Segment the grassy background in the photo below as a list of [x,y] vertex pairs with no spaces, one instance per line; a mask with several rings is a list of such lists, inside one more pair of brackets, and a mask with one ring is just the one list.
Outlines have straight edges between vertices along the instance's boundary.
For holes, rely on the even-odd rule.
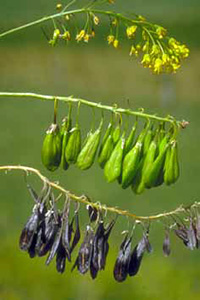
[[[53,103],[29,100],[13,99],[1,99],[0,120],[0,164],[23,164],[38,168],[52,180],[59,180],[60,184],[78,194],[87,193],[96,201],[121,207],[141,215],[146,215],[172,209],[182,203],[186,204],[198,199],[200,190],[199,181],[200,155],[199,157],[200,138],[199,123],[200,65],[198,27],[200,6],[199,1],[162,0],[136,1],[117,1],[118,8],[127,11],[133,10],[146,15],[156,22],[160,22],[170,30],[173,34],[191,47],[191,55],[177,74],[168,76],[154,76],[140,66],[139,62],[128,57],[128,48],[125,44],[118,52],[107,47],[105,42],[99,40],[88,45],[49,47],[39,27],[22,32],[1,40],[0,56],[1,76],[0,91],[29,91],[48,94],[73,95],[104,103],[126,106],[129,98],[132,108],[144,107],[146,111],[165,115],[169,113],[180,119],[190,120],[190,126],[181,133],[179,144],[181,171],[181,177],[175,186],[158,188],[138,197],[129,190],[122,191],[117,183],[107,184],[103,177],[102,170],[96,165],[86,172],[81,172],[72,166],[67,172],[60,171],[50,175],[41,164],[40,153],[44,132],[52,120]],[[48,268],[44,265],[45,259],[29,259],[27,255],[18,249],[18,240],[20,232],[29,214],[33,204],[27,192],[22,174],[13,172],[8,174],[0,173],[0,197],[1,201],[0,218],[1,237],[0,258],[0,300],[52,300],[56,299],[105,300],[137,299],[144,300],[172,300],[199,299],[200,293],[199,278],[200,274],[199,251],[190,252],[172,235],[172,255],[167,259],[163,257],[161,250],[164,232],[162,223],[157,223],[152,226],[150,238],[154,248],[153,254],[145,256],[140,272],[135,278],[130,278],[121,284],[115,282],[112,275],[113,266],[121,239],[120,232],[128,227],[126,218],[120,218],[110,239],[111,247],[105,272],[100,273],[96,280],[92,281],[88,275],[83,277],[76,272],[71,273],[69,264],[64,275],[57,274],[54,263]],[[0,14],[2,31],[47,14],[53,11],[56,1],[10,1],[2,4]],[[81,122],[84,132],[89,129],[90,110],[81,108]],[[82,230],[86,222],[85,210],[82,206],[81,213]],[[59,105],[59,119],[65,114],[66,106]],[[134,239],[135,244],[142,231],[138,230]],[[32,181],[39,189],[39,183],[32,177]],[[105,41],[105,32],[100,29],[100,33]]]

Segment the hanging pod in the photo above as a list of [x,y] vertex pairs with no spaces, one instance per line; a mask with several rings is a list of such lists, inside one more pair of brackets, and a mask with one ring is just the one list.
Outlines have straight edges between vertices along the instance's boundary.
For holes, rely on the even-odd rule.
[[162,174],[164,166],[166,154],[169,144],[168,142],[163,148],[154,161],[150,167],[146,172],[145,179],[145,186],[146,188],[150,188],[155,186],[159,184],[158,183],[160,180],[161,182],[163,181],[162,176]]
[[80,129],[77,123],[76,126],[70,130],[70,134],[67,145],[65,149],[65,158],[67,163],[70,164],[75,164],[77,160],[77,158],[80,152],[81,148],[81,134]]
[[94,162],[95,157],[100,141],[101,134],[103,122],[103,119],[102,119],[98,128],[94,133],[91,133],[85,145],[80,152],[77,159],[77,165],[81,170],[85,170],[91,167]]
[[123,152],[124,152],[125,140],[124,135],[125,137],[125,133],[123,133],[115,147],[109,159],[106,163],[105,165],[104,172],[105,177],[108,182],[111,182],[118,178],[120,176],[122,168]]
[[113,141],[115,146],[117,144],[120,138],[121,132],[121,124],[118,124],[114,129],[112,133]]
[[131,243],[132,237],[129,237],[129,239],[127,234],[120,246],[120,251],[119,251],[117,259],[115,263],[113,274],[116,281],[121,282],[125,281],[129,271],[129,265],[131,257]]
[[46,135],[43,142],[42,151],[41,158],[42,156],[42,162],[43,164],[48,170],[53,171],[55,170],[59,167],[61,159],[61,149],[62,151],[61,137],[59,127],[58,125],[53,123],[50,126],[46,132]]
[[153,125],[152,124],[151,128],[148,129],[146,135],[144,139],[143,152],[144,155],[147,154],[148,150],[149,152],[149,147],[153,139],[155,134],[153,129]]
[[111,120],[108,125],[105,133],[102,140],[99,151],[98,156],[100,156],[105,143],[106,142],[108,137],[111,133],[113,129],[113,121]]
[[176,182],[179,176],[179,168],[178,155],[177,142],[176,140],[172,140],[170,143],[169,149],[168,149],[166,157],[164,176],[164,181],[167,186]]
[[106,163],[109,159],[113,151],[114,147],[114,143],[112,135],[112,132],[107,138],[103,146],[98,158],[98,161],[101,168],[105,168],[104,167]]
[[126,155],[123,162],[122,171],[122,181],[121,179],[122,188],[124,188],[124,189],[131,185],[136,174],[138,169],[142,151],[144,139],[146,135],[147,129],[147,125],[142,131],[139,136],[135,145]]
[[135,135],[137,127],[137,121],[136,121],[131,130],[128,137],[125,142],[124,156],[130,151],[133,146],[134,141],[135,137]]
[[71,118],[69,114],[69,117],[64,118],[62,123],[61,130],[62,146],[61,164],[61,167],[65,170],[67,170],[69,166],[69,165],[66,160],[65,155],[65,150],[69,139],[71,127]]

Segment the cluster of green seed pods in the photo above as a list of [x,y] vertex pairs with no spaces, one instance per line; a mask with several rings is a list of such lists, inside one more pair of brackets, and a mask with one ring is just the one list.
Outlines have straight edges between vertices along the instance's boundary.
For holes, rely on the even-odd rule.
[[[175,124],[166,130],[165,130],[163,122],[157,126],[147,121],[144,127],[136,138],[136,131],[139,123],[136,121],[131,130],[128,136],[126,136],[126,131],[119,132],[118,126],[112,129],[112,124],[109,125],[103,139],[99,154],[99,164],[104,170],[105,177],[108,182],[112,182],[116,179],[123,189],[131,187],[135,194],[141,194],[146,189],[158,186],[164,183],[168,185],[175,183],[179,176],[179,168],[177,142],[177,125]],[[116,132],[118,132],[118,135],[116,139]]]
[[70,109],[68,117],[64,118],[60,130],[58,124],[51,124],[44,139],[42,150],[42,161],[47,170],[54,171],[60,166],[66,171],[70,164],[75,164],[79,169],[84,170],[89,169],[93,164],[97,155],[98,164],[104,171],[106,181],[110,183],[117,180],[123,189],[131,187],[135,194],[141,194],[146,189],[159,186],[164,183],[168,185],[175,183],[179,176],[179,168],[177,142],[177,137],[178,127],[176,123],[172,123],[167,127],[165,123],[151,122],[148,119],[141,130],[137,118],[128,133],[127,126],[123,127],[121,120],[111,118],[106,130],[101,139],[104,118],[102,117],[98,127],[94,130],[90,130],[82,144],[81,138],[81,130],[78,120],[72,127],[71,111]]

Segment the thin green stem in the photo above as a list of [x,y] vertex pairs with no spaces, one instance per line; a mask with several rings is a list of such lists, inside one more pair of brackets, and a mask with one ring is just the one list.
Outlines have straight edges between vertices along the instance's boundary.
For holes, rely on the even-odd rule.
[[114,113],[129,115],[132,115],[147,119],[156,120],[154,121],[168,122],[174,125],[175,121],[178,125],[182,125],[182,121],[176,121],[170,116],[165,117],[161,117],[157,116],[157,115],[144,113],[144,111],[135,111],[128,109],[120,108],[115,105],[114,106],[102,105],[104,104],[94,102],[79,98],[75,98],[72,96],[64,97],[66,96],[61,96],[45,95],[33,93],[25,93],[5,92],[0,92],[0,97],[10,97],[31,98],[49,101],[54,101],[56,98],[58,101],[62,101],[68,103],[80,103],[81,105],[85,105],[91,107],[107,111]]
[[185,207],[182,205],[177,208],[176,209],[169,212],[160,213],[155,215],[147,216],[137,216],[137,215],[126,210],[122,210],[116,207],[109,207],[105,205],[101,205],[100,203],[96,202],[92,202],[84,195],[78,196],[65,189],[61,186],[56,183],[51,181],[43,175],[41,174],[39,170],[30,167],[24,166],[17,166],[9,165],[7,166],[0,166],[0,171],[5,171],[7,175],[8,173],[6,172],[13,170],[19,170],[23,171],[28,174],[32,173],[38,176],[44,184],[49,185],[50,187],[55,189],[59,191],[70,198],[72,200],[86,205],[90,205],[94,207],[99,210],[103,210],[107,212],[115,213],[118,215],[120,215],[132,218],[135,220],[140,221],[152,221],[157,220],[171,216],[175,216],[181,213],[185,213],[189,210],[187,209],[192,209],[196,208],[200,206],[200,202],[195,202],[189,206]]
[[130,18],[126,17],[119,13],[111,11],[98,10],[86,8],[81,8],[83,9],[76,9],[68,11],[62,11],[58,13],[43,17],[37,20],[31,22],[12,29],[11,29],[0,34],[0,38],[13,33],[30,27],[46,22],[50,20],[62,17],[66,15],[77,14],[83,13],[87,13],[91,12],[100,14],[110,16],[116,17],[122,20],[128,21],[128,22],[140,25],[150,25],[151,27],[151,23],[144,21],[137,20],[133,20]]

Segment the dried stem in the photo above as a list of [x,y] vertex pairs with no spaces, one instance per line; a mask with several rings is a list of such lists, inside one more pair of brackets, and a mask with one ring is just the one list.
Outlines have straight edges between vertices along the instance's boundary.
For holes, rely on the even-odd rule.
[[102,205],[98,203],[90,202],[86,196],[85,195],[77,196],[56,183],[51,181],[40,173],[40,171],[34,168],[29,167],[25,166],[20,166],[13,165],[15,166],[10,165],[12,166],[7,165],[9,166],[0,166],[0,171],[22,170],[23,171],[27,173],[32,173],[38,176],[41,180],[44,183],[68,196],[72,200],[86,205],[90,205],[98,209],[99,210],[103,210],[107,212],[110,212],[115,213],[119,215],[130,217],[138,221],[151,221],[160,219],[166,217],[176,215],[185,212],[190,208],[200,207],[200,202],[195,202],[189,206],[185,207],[182,205],[175,209],[175,210],[168,212],[160,213],[156,215],[146,216],[138,216],[135,214],[125,210],[122,210],[116,207],[109,207],[105,205]]
[[50,101],[54,101],[56,98],[58,101],[62,101],[68,103],[78,103],[89,106],[90,107],[96,108],[114,113],[124,114],[128,115],[132,115],[148,119],[164,122],[168,122],[172,124],[176,123],[176,124],[182,126],[180,127],[185,128],[185,126],[189,124],[188,122],[184,121],[176,121],[172,116],[162,117],[158,117],[157,115],[153,114],[147,114],[142,111],[135,111],[128,109],[118,108],[115,104],[114,106],[102,105],[104,104],[94,102],[79,98],[75,98],[72,96],[65,97],[63,96],[45,95],[34,93],[28,93],[4,92],[0,92],[0,97],[11,97],[32,98]]

